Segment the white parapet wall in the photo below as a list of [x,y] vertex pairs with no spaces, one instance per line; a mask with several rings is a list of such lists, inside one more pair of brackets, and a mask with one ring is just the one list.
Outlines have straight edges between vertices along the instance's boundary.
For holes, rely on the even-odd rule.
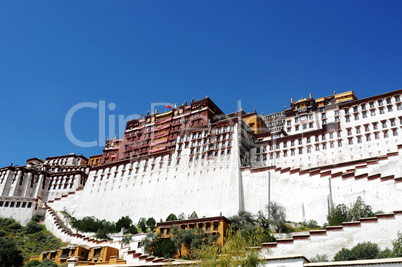
[[356,222],[345,223],[341,226],[337,226],[329,227],[325,230],[310,231],[310,234],[295,235],[291,238],[282,239],[278,239],[277,242],[264,243],[263,247],[269,250],[262,249],[262,255],[267,256],[273,256],[295,254],[302,254],[308,258],[312,258],[318,254],[323,255],[327,255],[328,259],[332,260],[336,253],[343,248],[351,249],[359,243],[366,242],[376,243],[382,250],[386,248],[392,249],[392,243],[398,236],[398,232],[402,232],[402,211],[396,211],[392,213],[377,215],[377,217],[369,218],[363,218]]

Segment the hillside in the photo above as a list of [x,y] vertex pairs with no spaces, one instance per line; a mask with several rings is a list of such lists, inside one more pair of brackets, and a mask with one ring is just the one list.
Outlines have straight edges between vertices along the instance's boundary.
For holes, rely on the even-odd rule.
[[39,224],[36,216],[27,225],[26,227],[22,227],[21,224],[12,219],[6,218],[0,218],[0,237],[6,239],[10,239],[14,241],[17,247],[21,251],[24,258],[24,262],[28,260],[31,256],[40,254],[40,252],[45,251],[53,250],[57,249],[65,244],[61,242],[61,240],[52,235],[49,231],[46,230],[45,226]]

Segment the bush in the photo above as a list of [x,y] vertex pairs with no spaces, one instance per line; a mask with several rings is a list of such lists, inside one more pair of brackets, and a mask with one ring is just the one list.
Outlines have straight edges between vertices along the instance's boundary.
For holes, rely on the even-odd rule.
[[148,218],[147,222],[146,220],[146,224],[150,229],[152,231],[154,231],[156,224],[156,222],[154,218],[152,217],[150,218]]
[[31,220],[26,226],[25,229],[26,233],[30,234],[39,232],[43,229],[41,225],[40,225],[35,221]]
[[122,217],[117,221],[116,226],[117,233],[118,232],[120,232],[122,228],[128,229],[131,225],[132,224],[132,220],[128,217],[130,216],[124,216],[126,217]]
[[171,213],[166,219],[166,221],[171,221],[178,220],[177,216],[175,214]]
[[137,234],[138,233],[138,229],[133,225],[132,225],[127,229],[127,233],[133,234]]
[[141,231],[145,233],[147,228],[146,223],[146,219],[144,218],[140,218],[138,224],[137,223],[138,227],[142,230]]
[[275,202],[271,202],[269,208],[271,220],[270,223],[272,223],[274,226],[275,230],[279,233],[283,232],[287,230],[285,226],[286,218],[286,211],[284,207],[279,204]]
[[49,259],[44,259],[46,260],[43,260],[40,266],[41,267],[57,267],[57,264],[55,263]]
[[18,267],[22,266],[23,262],[23,259],[22,252],[18,249],[13,241],[1,238],[0,239],[0,266],[9,267]]
[[32,260],[30,261],[23,266],[25,267],[40,267],[41,263],[40,261],[36,260]]
[[380,251],[378,245],[370,242],[364,242],[358,244],[350,250],[345,248],[344,248],[335,255],[334,260],[335,261],[347,261],[352,260],[371,259],[375,259],[379,253]]
[[327,262],[329,261],[327,255],[323,254],[324,255],[316,254],[317,255],[311,258],[310,259],[311,262]]
[[132,240],[132,236],[125,236],[122,238],[122,242],[125,244],[129,244],[131,241]]
[[393,246],[392,255],[394,257],[402,257],[402,233],[400,232],[398,232],[398,236],[397,239],[392,242]]
[[9,227],[10,229],[17,230],[22,228],[21,224],[17,222],[13,222],[13,223],[9,225]]
[[370,205],[365,204],[360,195],[356,200],[351,209],[347,208],[345,204],[339,204],[336,208],[332,208],[330,212],[327,217],[328,225],[332,226],[336,225],[340,225],[344,222],[349,222],[355,220],[359,220],[360,218],[371,217],[375,216]]

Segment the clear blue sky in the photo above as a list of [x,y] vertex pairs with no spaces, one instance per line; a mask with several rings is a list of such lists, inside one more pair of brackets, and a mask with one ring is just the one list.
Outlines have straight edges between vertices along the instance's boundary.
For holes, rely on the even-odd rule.
[[[114,116],[146,113],[154,102],[180,103],[209,96],[225,113],[234,112],[240,99],[245,112],[258,111],[267,114],[282,110],[285,104],[289,108],[290,98],[307,97],[310,91],[315,98],[353,89],[360,98],[402,88],[402,1],[173,1],[98,1],[0,1],[0,82],[1,94],[0,167],[11,164],[24,165],[26,159],[33,157],[44,158],[73,152],[87,156],[102,153],[102,147],[83,148],[72,144],[66,136],[64,126],[66,114],[75,105],[84,102],[115,104],[115,110],[106,109],[106,116]],[[98,110],[87,108],[76,112],[72,121],[72,131],[79,140],[89,141],[98,139]]]

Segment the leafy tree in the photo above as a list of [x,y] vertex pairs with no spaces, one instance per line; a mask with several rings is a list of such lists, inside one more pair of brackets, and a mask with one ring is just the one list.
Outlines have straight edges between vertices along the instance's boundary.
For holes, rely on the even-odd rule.
[[356,201],[353,205],[352,209],[350,211],[350,215],[352,216],[352,220],[356,221],[360,219],[360,218],[371,217],[375,216],[370,205],[365,204],[361,197],[359,196],[356,200]]
[[127,229],[127,233],[133,234],[137,234],[138,233],[138,229],[134,226],[136,225],[132,225]]
[[132,238],[132,236],[124,236],[122,239],[122,243],[127,244],[129,244],[131,242]]
[[196,259],[200,260],[199,266],[204,267],[216,266],[219,267],[235,266],[250,267],[257,267],[261,260],[258,256],[258,252],[254,250],[249,251],[247,249],[251,244],[248,239],[243,236],[241,231],[237,230],[238,231],[229,231],[227,236],[225,245],[221,248],[215,244],[209,245],[202,245],[199,249],[195,250],[194,254]]
[[146,219],[144,218],[140,218],[138,223],[137,225],[141,230],[141,231],[145,233],[147,228],[146,223]]
[[109,233],[109,232],[107,228],[101,228],[103,229],[99,229],[96,233],[95,237],[99,239],[110,239],[108,235]]
[[311,262],[327,262],[329,261],[327,255],[323,254],[324,255],[319,254],[315,254],[317,255],[311,258],[310,259]]
[[39,232],[43,229],[41,225],[40,225],[35,221],[31,220],[26,226],[25,229],[26,233],[30,234]]
[[170,258],[174,256],[176,253],[178,249],[177,248],[172,240],[167,238],[162,238],[160,234],[156,235],[155,234],[154,232],[149,232],[143,241],[144,245],[144,249],[146,252],[158,257]]
[[397,239],[392,242],[393,246],[392,255],[394,257],[402,257],[402,232],[399,232],[398,230],[398,235]]
[[334,258],[334,261],[347,261],[352,260],[371,259],[375,259],[379,253],[379,249],[378,245],[370,242],[364,242],[358,244],[350,250],[345,248],[344,248],[337,253]]
[[57,267],[57,264],[50,260],[50,259],[46,259],[42,261],[40,266],[38,267]]
[[269,223],[268,218],[266,218],[262,211],[259,211],[257,215],[257,223],[261,228],[265,229],[269,229]]
[[41,263],[40,261],[36,260],[32,260],[28,262],[23,266],[26,267],[40,267]]
[[370,217],[375,216],[370,205],[366,205],[359,195],[355,203],[354,203],[351,208],[347,208],[345,204],[339,204],[336,208],[332,208],[330,212],[327,217],[328,225],[340,225],[344,222],[350,222],[348,221],[358,220],[361,218]]
[[255,226],[252,214],[250,212],[244,211],[239,211],[237,215],[232,216],[230,219],[232,223],[233,224],[231,224],[234,231],[239,230],[243,231],[244,230],[248,231],[253,230]]
[[154,231],[155,230],[156,222],[154,218],[152,217],[151,217],[147,219],[146,224],[150,229],[152,231]]
[[23,258],[22,253],[16,246],[14,242],[11,240],[0,238],[0,266],[9,267],[18,267],[22,266],[23,262]]
[[177,216],[175,214],[171,213],[166,219],[166,221],[171,221],[178,220]]
[[178,218],[179,220],[183,220],[186,219],[184,212],[183,212],[179,214]]
[[197,219],[198,217],[197,213],[194,211],[193,211],[191,215],[190,214],[189,219]]
[[124,216],[120,218],[116,223],[116,228],[117,232],[120,232],[122,228],[128,229],[131,225],[132,224],[132,220],[128,217],[130,216],[125,216],[124,218]]
[[376,258],[380,259],[383,258],[389,258],[393,257],[393,251],[387,248],[383,250],[378,253]]
[[270,215],[270,223],[274,226],[275,230],[279,233],[283,232],[285,229],[286,215],[285,211],[286,212],[285,208],[279,204],[275,202],[271,202],[269,207]]
[[345,204],[338,204],[336,208],[332,208],[329,215],[327,216],[328,224],[328,225],[332,226],[337,225],[341,225],[343,221],[344,222],[351,221],[353,217],[350,213]]

